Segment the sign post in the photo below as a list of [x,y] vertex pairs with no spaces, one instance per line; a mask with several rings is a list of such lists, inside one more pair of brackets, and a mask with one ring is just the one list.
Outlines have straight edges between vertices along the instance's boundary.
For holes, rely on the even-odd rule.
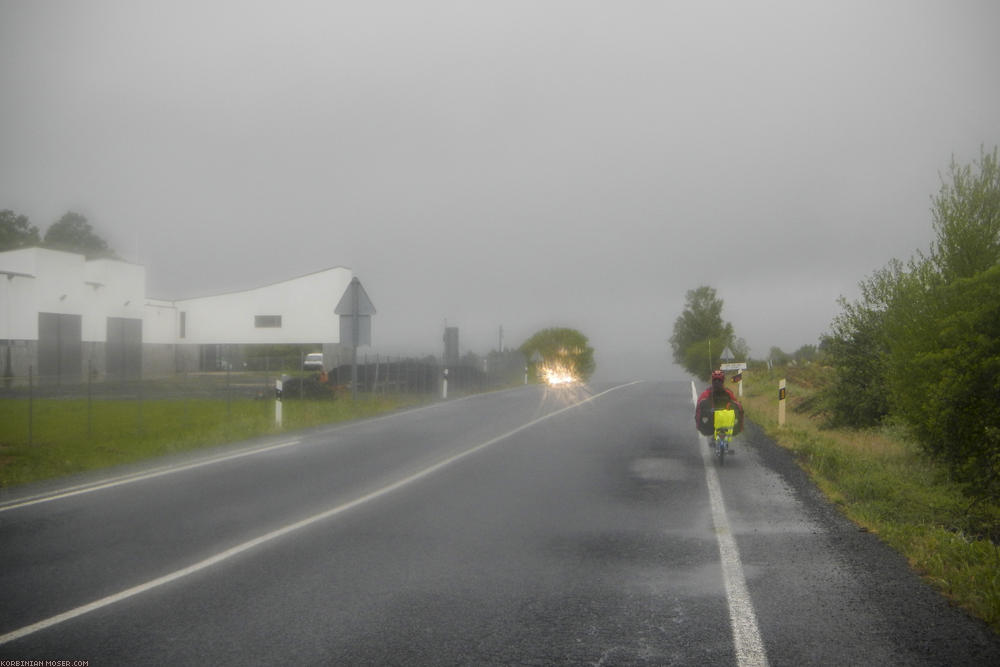
[[747,370],[747,363],[743,362],[739,362],[737,363],[724,363],[720,365],[720,370],[727,371],[737,371],[736,380],[738,383],[738,394],[741,398],[743,394],[742,374]]
[[352,349],[352,365],[351,376],[352,398],[357,400],[357,349],[359,345],[371,345],[371,317],[376,311],[371,301],[357,277],[354,277],[339,302],[334,313],[340,316],[340,344],[348,343]]

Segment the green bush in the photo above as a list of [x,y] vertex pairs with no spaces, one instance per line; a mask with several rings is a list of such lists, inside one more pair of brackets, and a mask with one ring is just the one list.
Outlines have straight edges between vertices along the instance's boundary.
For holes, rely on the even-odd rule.
[[1000,498],[1000,265],[971,278],[959,279],[950,284],[927,287],[915,282],[909,286],[908,309],[894,312],[888,321],[887,330],[893,342],[889,363],[889,385],[895,412],[909,424],[916,439],[927,451],[947,464],[957,480],[965,484],[970,495]]
[[860,285],[861,298],[855,303],[840,302],[844,311],[832,322],[832,332],[823,341],[827,357],[835,370],[835,378],[825,395],[833,425],[860,428],[876,426],[891,412],[886,388],[887,382],[886,363],[892,341],[886,335],[885,322],[889,312],[897,303],[898,288],[905,275],[902,263],[894,261]]

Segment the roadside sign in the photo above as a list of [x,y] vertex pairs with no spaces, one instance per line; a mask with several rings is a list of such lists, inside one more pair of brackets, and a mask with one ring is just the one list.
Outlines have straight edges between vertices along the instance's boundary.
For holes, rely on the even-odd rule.
[[340,343],[354,348],[371,344],[371,316],[376,313],[375,307],[357,277],[354,277],[339,302],[335,309],[335,314],[340,315]]
[[354,317],[345,315],[340,315],[340,343],[347,346],[354,347],[371,345],[371,317],[366,315]]
[[339,302],[335,309],[335,314],[342,315],[372,315],[376,314],[376,310],[374,306],[360,282],[358,278],[354,277]]
[[720,370],[727,371],[740,371],[747,370],[747,364],[744,362],[740,362],[738,363],[724,363],[720,365]]
[[371,344],[371,316],[376,313],[374,306],[357,277],[354,277],[339,302],[334,313],[340,316],[340,343],[350,346],[352,351],[351,374],[352,398],[357,399],[357,347]]

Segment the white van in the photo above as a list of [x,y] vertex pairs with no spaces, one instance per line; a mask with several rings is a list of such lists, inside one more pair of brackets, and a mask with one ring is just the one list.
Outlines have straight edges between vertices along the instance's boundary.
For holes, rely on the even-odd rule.
[[322,371],[324,368],[324,357],[323,353],[310,353],[305,356],[303,364],[303,370],[315,370]]

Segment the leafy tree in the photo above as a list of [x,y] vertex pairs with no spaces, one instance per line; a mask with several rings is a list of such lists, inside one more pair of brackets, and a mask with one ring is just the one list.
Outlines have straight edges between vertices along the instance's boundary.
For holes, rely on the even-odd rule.
[[919,255],[905,266],[896,259],[861,285],[861,299],[851,304],[841,301],[843,312],[836,318],[821,347],[835,369],[835,382],[826,395],[834,422],[857,427],[872,426],[889,414],[902,418],[926,451],[948,464],[957,480],[965,482],[970,493],[1000,498],[1000,423],[994,415],[1000,415],[1000,318],[1000,170],[995,148],[992,153],[981,152],[978,168],[951,163],[951,182],[944,183],[931,208],[936,236],[928,256]]
[[949,466],[955,478],[965,484],[970,495],[1000,499],[1000,264],[972,277],[930,287],[916,275],[906,281],[906,308],[893,309],[887,321],[887,334],[893,342],[888,362],[888,375],[894,412],[904,419],[923,448]]
[[110,247],[106,241],[95,233],[93,228],[84,216],[74,212],[68,212],[58,221],[50,226],[45,234],[43,245],[51,249],[84,254],[88,259],[105,258],[117,258],[116,254]]
[[596,367],[593,348],[589,346],[588,338],[577,330],[569,328],[549,328],[538,331],[522,344],[519,349],[526,359],[531,359],[536,351],[546,364],[558,364],[571,372],[578,378],[585,381],[592,375]]
[[910,426],[917,440],[926,451],[948,465],[955,479],[965,484],[970,495],[1000,499],[1000,275],[1000,166],[996,147],[991,154],[982,150],[978,164],[959,166],[953,160],[950,169],[951,181],[943,184],[932,209],[936,237],[928,258],[911,264],[911,270],[897,286],[894,308],[889,309],[885,323],[889,349],[887,375],[894,412]]
[[675,322],[670,342],[673,349],[673,357],[675,362],[697,377],[707,378],[713,369],[718,367],[721,354],[724,348],[734,343],[734,330],[731,324],[722,320],[723,301],[717,297],[715,288],[702,286],[687,292],[685,309]]
[[774,365],[780,366],[784,366],[788,364],[792,358],[789,354],[785,352],[779,347],[773,346],[770,350],[768,358]]
[[831,333],[824,337],[823,345],[835,370],[834,381],[825,393],[833,424],[855,427],[869,427],[878,424],[889,412],[890,405],[887,395],[887,379],[886,362],[890,349],[890,340],[887,335],[885,325],[889,310],[895,305],[900,286],[906,273],[903,264],[894,259],[887,266],[859,285],[861,292],[861,298],[851,304],[841,297],[842,313],[833,320]]
[[681,357],[674,356],[675,362],[697,378],[708,378],[713,370],[718,368],[721,362],[720,356],[723,346],[716,340],[707,339],[689,344],[684,350]]
[[16,214],[10,209],[0,211],[0,251],[4,251],[27,247],[38,246],[40,242],[39,231],[29,220],[26,216]]
[[750,349],[744,338],[740,337],[735,337],[729,342],[729,347],[735,356],[735,361],[748,361],[750,356]]
[[818,359],[820,355],[819,349],[816,345],[806,344],[797,349],[794,353],[789,354],[776,346],[770,348],[768,359],[773,365],[780,366],[785,366],[791,364],[807,363],[812,362]]
[[943,183],[938,196],[934,198],[932,210],[934,227],[937,237],[931,248],[930,260],[945,282],[972,277],[1000,262],[1000,169],[996,147],[991,154],[982,149],[977,171],[970,165],[958,166],[953,159],[950,168],[951,183]]
[[807,344],[802,346],[793,353],[792,357],[796,362],[803,363],[813,362],[819,358],[819,351],[816,345]]

